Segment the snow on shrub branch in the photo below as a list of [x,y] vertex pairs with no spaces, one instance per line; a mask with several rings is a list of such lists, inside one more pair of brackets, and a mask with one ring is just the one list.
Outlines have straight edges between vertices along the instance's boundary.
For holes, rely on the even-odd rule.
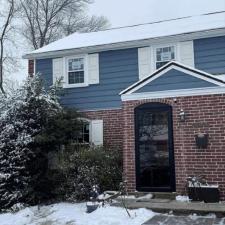
[[30,162],[35,155],[30,146],[33,143],[35,136],[41,132],[49,118],[53,117],[62,110],[56,94],[57,90],[57,87],[52,87],[48,90],[45,90],[43,82],[38,75],[37,75],[32,78],[28,78],[24,85],[20,88],[11,93],[9,93],[5,96],[0,94],[0,128],[1,126],[0,135],[0,166],[1,170],[0,175],[0,209],[10,207],[14,204],[20,202],[26,202],[26,198],[32,190],[31,185],[30,187],[31,176],[27,167]]

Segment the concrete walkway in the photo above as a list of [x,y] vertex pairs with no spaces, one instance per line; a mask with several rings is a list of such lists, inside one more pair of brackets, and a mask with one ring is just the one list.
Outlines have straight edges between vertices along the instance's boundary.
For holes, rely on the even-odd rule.
[[[150,199],[147,201],[138,201],[134,199],[126,199],[126,204],[127,208],[132,209],[142,208],[146,208],[156,212],[163,213],[167,213],[172,211],[172,212],[176,214],[185,215],[194,213],[202,215],[204,215],[212,213],[216,214],[219,217],[225,217],[225,203],[214,203],[192,202],[179,202],[175,200],[163,199]],[[118,202],[113,204],[113,206],[122,206],[121,202]]]
[[202,217],[186,216],[188,217],[182,216],[171,216],[161,215],[157,215],[148,221],[143,224],[144,225],[221,225],[225,224],[225,222],[224,218],[212,218]]

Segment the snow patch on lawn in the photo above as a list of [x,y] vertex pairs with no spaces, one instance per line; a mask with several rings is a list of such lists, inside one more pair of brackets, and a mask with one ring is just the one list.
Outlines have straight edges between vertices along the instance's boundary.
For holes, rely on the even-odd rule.
[[131,217],[131,219],[123,208],[107,206],[98,208],[97,210],[90,214],[86,213],[86,203],[77,204],[63,203],[56,204],[42,207],[38,211],[38,207],[30,207],[13,214],[14,213],[10,213],[0,214],[0,225],[10,225],[14,224],[21,225],[37,225],[48,222],[52,225],[63,225],[67,224],[74,225],[134,225],[139,225],[150,219],[156,214],[151,211],[146,209],[129,210]]
[[34,214],[30,207],[20,211],[16,213],[8,213],[0,214],[0,224],[3,225],[13,225],[11,224],[24,225],[29,224],[30,220],[30,218],[34,216]]

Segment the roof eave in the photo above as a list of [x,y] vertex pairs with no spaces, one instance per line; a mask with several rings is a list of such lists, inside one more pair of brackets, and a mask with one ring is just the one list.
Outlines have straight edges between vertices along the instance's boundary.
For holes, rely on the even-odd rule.
[[24,60],[25,59],[35,59],[42,58],[61,57],[74,54],[88,53],[92,53],[110,50],[115,50],[119,49],[124,48],[143,47],[152,44],[159,44],[165,42],[170,42],[188,40],[192,40],[201,38],[205,38],[219,36],[224,36],[225,31],[225,27],[221,27],[223,28],[219,28],[213,29],[200,31],[187,33],[168,36],[158,37],[138,40],[123,42],[114,43],[101,45],[91,46],[79,48],[61,50],[38,53],[32,53],[23,55]]

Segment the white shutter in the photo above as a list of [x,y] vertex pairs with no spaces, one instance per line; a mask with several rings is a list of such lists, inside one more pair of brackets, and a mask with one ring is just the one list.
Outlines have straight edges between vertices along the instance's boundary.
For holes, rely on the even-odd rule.
[[88,83],[91,84],[98,84],[99,82],[99,54],[89,54],[88,57],[88,75],[89,79]]
[[58,80],[62,78],[63,78],[62,80],[63,84],[65,81],[63,75],[63,58],[55,58],[57,59],[53,59],[53,85],[56,81],[57,80]]
[[103,120],[93,120],[92,122],[91,120],[90,133],[90,138],[91,142],[95,145],[103,145]]
[[193,41],[187,41],[183,42],[180,42],[179,45],[179,61],[183,64],[184,64],[188,66],[194,67],[194,52]]
[[139,80],[140,80],[147,76],[151,74],[152,70],[151,65],[152,65],[151,58],[151,47],[146,47],[142,48],[139,48],[138,51],[138,56],[139,72]]

